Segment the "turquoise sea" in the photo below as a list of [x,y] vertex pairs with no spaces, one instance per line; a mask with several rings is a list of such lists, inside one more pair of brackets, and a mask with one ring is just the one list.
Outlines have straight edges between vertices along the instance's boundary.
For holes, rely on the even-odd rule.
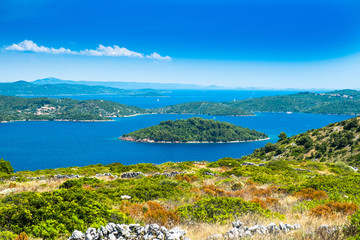
[[[237,117],[201,116],[205,118],[228,122],[264,132],[269,135],[270,140],[256,142],[221,144],[172,144],[138,143],[121,141],[117,138],[125,133],[157,124],[161,121],[190,118],[195,115],[143,115],[132,117],[117,118],[110,122],[16,122],[0,124],[0,157],[10,161],[16,171],[89,165],[98,163],[107,164],[114,162],[120,162],[124,164],[173,162],[184,161],[214,161],[223,157],[240,157],[251,153],[254,149],[264,146],[268,141],[276,143],[278,134],[282,131],[286,132],[289,136],[328,125],[330,123],[340,121],[354,116],[306,114],[298,113],[289,114],[283,113],[257,113],[256,116]],[[287,94],[292,92],[258,91],[178,91],[173,93],[168,97],[127,97],[107,96],[101,98],[141,107],[152,107],[168,105],[184,102],[205,100],[212,101],[227,101],[244,99],[250,96],[259,97],[266,95]],[[78,99],[99,98],[99,96],[73,96]]]

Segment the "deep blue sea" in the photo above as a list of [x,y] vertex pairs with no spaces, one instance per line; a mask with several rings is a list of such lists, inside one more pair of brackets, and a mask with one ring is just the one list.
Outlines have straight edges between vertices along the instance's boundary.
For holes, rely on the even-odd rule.
[[[0,124],[0,157],[10,161],[15,170],[30,170],[76,166],[83,166],[100,163],[105,164],[120,162],[124,164],[173,162],[194,160],[199,161],[214,161],[223,157],[239,157],[252,153],[254,149],[264,146],[268,141],[222,144],[164,144],[127,142],[118,140],[121,135],[135,130],[157,124],[161,121],[172,119],[190,118],[195,115],[141,115],[141,116],[118,118],[111,122],[16,122]],[[200,116],[205,118],[228,122],[264,132],[270,136],[270,142],[276,142],[278,134],[283,131],[290,136],[352,117],[348,116],[308,114],[295,113],[291,114],[279,113],[259,113],[254,116],[240,117]],[[212,101],[228,101],[267,95],[288,94],[293,92],[257,91],[175,91],[168,97],[126,97],[108,96],[100,98],[142,107],[153,107],[164,106],[183,102],[207,100]],[[74,96],[73,98],[82,99],[99,98],[99,96]]]

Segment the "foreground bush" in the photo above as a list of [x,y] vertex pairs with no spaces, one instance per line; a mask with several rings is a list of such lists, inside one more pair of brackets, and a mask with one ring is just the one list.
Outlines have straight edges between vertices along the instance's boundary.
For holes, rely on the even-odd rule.
[[156,223],[167,227],[172,227],[179,223],[180,218],[173,212],[167,210],[162,206],[159,203],[150,201],[147,204],[148,208],[145,214],[144,215],[145,221],[150,224],[152,223]]
[[14,172],[14,170],[9,161],[6,161],[1,158],[0,161],[0,173],[10,174]]
[[56,191],[41,193],[25,192],[15,195],[6,196],[0,203],[0,225],[3,229],[12,231],[18,234],[25,232],[35,237],[55,239],[64,234],[68,235],[75,229],[84,231],[88,227],[106,223],[114,214],[107,206],[98,201],[94,192],[79,188],[75,189],[61,189]]
[[352,203],[331,202],[328,202],[323,205],[320,205],[314,208],[310,211],[310,214],[317,217],[329,217],[337,213],[346,215],[353,214],[354,214],[359,207],[356,204]]
[[276,217],[277,218],[283,218],[283,215],[262,208],[259,204],[252,202],[247,202],[240,198],[218,197],[208,197],[200,200],[191,205],[187,205],[179,207],[177,211],[180,216],[185,219],[189,219],[197,221],[206,222],[219,222],[219,223],[235,219],[240,216],[247,213],[251,213],[270,218]]

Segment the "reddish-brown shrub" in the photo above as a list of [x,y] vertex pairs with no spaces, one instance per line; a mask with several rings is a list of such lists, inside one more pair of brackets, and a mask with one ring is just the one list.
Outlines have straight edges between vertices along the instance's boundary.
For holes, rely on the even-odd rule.
[[337,213],[348,215],[354,214],[359,207],[356,204],[352,203],[331,202],[330,202],[326,203],[326,204],[318,206],[312,209],[311,208],[310,214],[317,217],[328,217]]
[[20,233],[15,239],[16,240],[28,240],[29,239],[26,233],[24,232]]
[[254,198],[250,201],[258,204],[262,207],[262,208],[267,209],[266,203],[264,201],[257,197]]
[[188,182],[188,183],[192,183],[198,179],[197,176],[193,175],[194,176],[182,175],[184,176],[178,175],[175,177],[177,180],[183,181],[184,180]]
[[156,223],[163,226],[170,227],[171,227],[179,223],[180,218],[174,212],[166,210],[163,206],[156,202],[155,202],[150,201],[145,204],[148,206],[148,209],[144,216],[145,221],[149,223]]
[[259,204],[262,208],[267,209],[272,206],[275,206],[279,204],[279,200],[274,198],[267,197],[265,200],[259,198],[259,197],[255,197],[250,201],[258,204]]
[[137,203],[133,203],[126,201],[122,201],[122,206],[121,204],[120,211],[121,211],[128,214],[134,219],[142,219],[143,217],[143,205]]
[[301,200],[316,200],[327,199],[328,197],[328,196],[325,191],[320,190],[316,190],[312,188],[306,188],[294,193],[293,195]]
[[327,217],[333,214],[333,213],[330,207],[329,207],[325,205],[321,205],[316,207],[312,209],[311,208],[310,214],[317,217]]
[[227,195],[225,191],[221,189],[220,189],[213,185],[204,185],[202,190],[207,194],[214,196],[223,196]]
[[269,197],[272,193],[270,189],[268,188],[266,189],[260,189],[254,190],[252,194],[255,196],[260,197]]
[[334,202],[330,202],[325,204],[328,206],[334,211],[338,213],[347,214],[354,214],[358,208],[358,205],[357,205],[353,203],[348,203]]

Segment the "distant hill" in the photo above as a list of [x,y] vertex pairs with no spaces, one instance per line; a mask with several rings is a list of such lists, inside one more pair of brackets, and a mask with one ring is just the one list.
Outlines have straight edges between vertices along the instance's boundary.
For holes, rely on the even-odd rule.
[[250,115],[254,112],[292,112],[305,113],[328,114],[332,114],[355,115],[360,114],[360,91],[354,90],[337,90],[332,92],[321,93],[303,92],[289,95],[275,96],[268,96],[237,101],[216,103],[212,102],[194,102],[169,106],[156,109],[152,110],[159,113],[171,113],[184,114],[182,113],[217,115]]
[[80,84],[84,85],[95,86],[99,85],[104,86],[116,88],[135,90],[136,89],[144,89],[148,88],[160,90],[163,89],[175,90],[176,89],[225,89],[222,87],[213,85],[209,86],[204,86],[193,84],[168,83],[162,83],[140,82],[126,82],[116,81],[112,82],[104,81],[83,81],[63,80],[55,78],[45,78],[41,79],[31,82],[37,84],[57,84],[61,83],[72,84]]
[[245,110],[236,106],[233,106],[228,103],[212,102],[202,101],[204,102],[196,102],[184,103],[165,107],[149,110],[154,113],[167,114],[193,114],[206,115],[229,116],[236,116],[255,115],[251,111]]
[[247,157],[251,159],[284,160],[295,160],[300,161],[304,160],[323,161],[335,162],[338,161],[346,162],[351,165],[356,166],[360,166],[360,117],[356,117],[351,119],[336,123],[334,123],[322,128],[308,131],[304,133],[289,138],[283,133],[279,135],[280,139],[276,144],[268,143],[262,148],[255,150],[253,154]]
[[140,142],[166,142],[177,143],[200,142],[228,142],[251,141],[265,139],[269,137],[266,134],[238,126],[225,122],[204,119],[197,117],[193,117],[186,120],[178,120],[174,121],[170,120],[162,122],[158,125],[138,130],[128,134],[123,135],[120,139],[122,140]]
[[145,111],[140,108],[103,100],[89,100],[81,101],[69,99],[44,98],[27,98],[8,96],[0,96],[0,122],[6,121],[23,120],[108,120],[112,117],[117,117],[126,116],[144,113]]
[[238,107],[245,110],[259,112],[300,112],[305,113],[328,114],[360,114],[360,91],[352,90],[339,90],[335,91],[320,93],[303,92],[289,95],[277,96],[270,96],[244,100],[228,103],[234,107]]
[[133,90],[127,90],[116,88],[104,86],[91,86],[80,84],[71,84],[65,83],[61,80],[54,79],[50,80],[41,81],[34,83],[23,81],[19,81],[11,83],[0,83],[0,95],[19,96],[29,96],[31,95],[36,96],[59,95],[103,95],[116,94],[128,96],[161,96],[166,92],[151,89]]

